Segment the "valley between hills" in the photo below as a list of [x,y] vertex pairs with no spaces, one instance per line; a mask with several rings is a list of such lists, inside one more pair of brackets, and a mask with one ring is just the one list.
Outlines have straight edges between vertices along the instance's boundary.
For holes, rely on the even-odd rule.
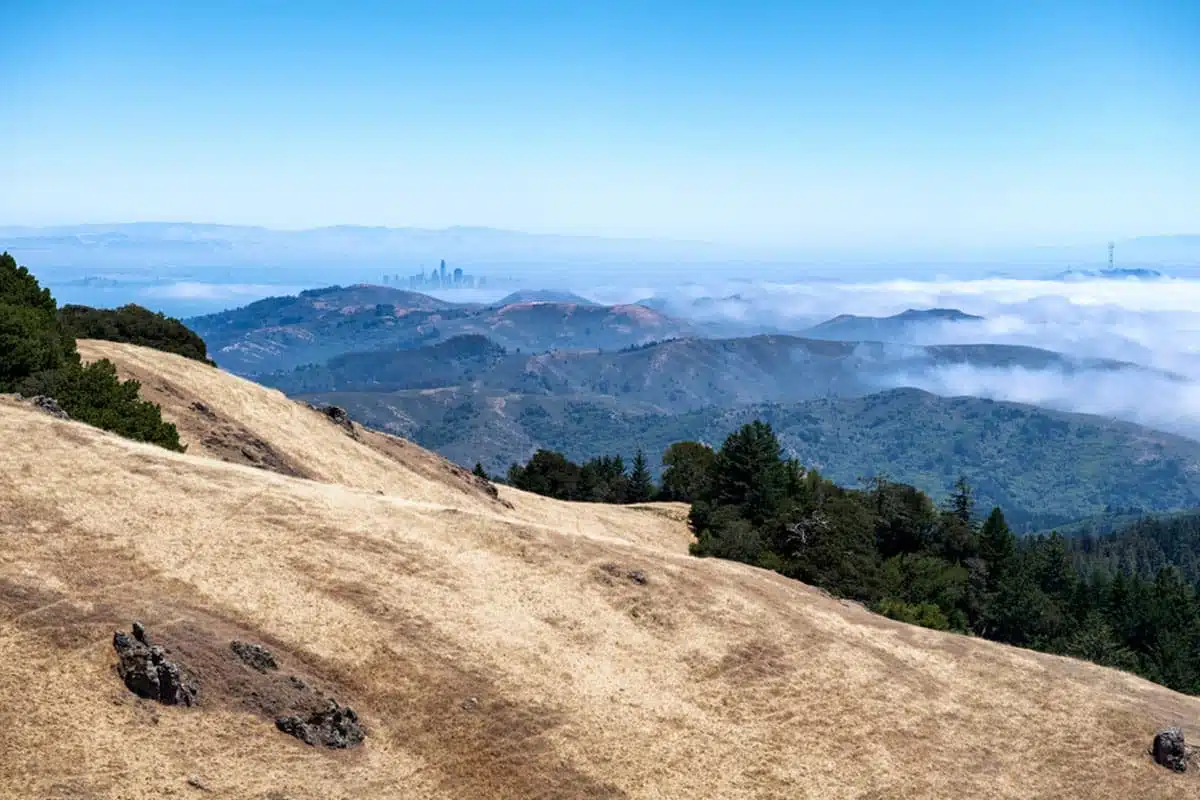
[[[972,481],[982,507],[1000,506],[1019,531],[1045,530],[1120,507],[1161,513],[1200,505],[1200,444],[1188,438],[1117,420],[977,397],[945,397],[912,388],[959,369],[1046,379],[1115,377],[1174,385],[1183,379],[1168,372],[1113,359],[1080,358],[1033,347],[985,343],[913,345],[920,330],[980,320],[950,309],[912,310],[887,318],[843,316],[794,333],[706,339],[704,327],[643,305],[605,306],[551,294],[515,295],[496,305],[455,304],[419,294],[373,285],[315,290],[189,320],[219,364],[307,402],[336,404],[362,423],[412,440],[467,467],[477,463],[494,476],[545,448],[579,459],[646,452],[655,475],[667,445],[693,439],[715,447],[739,426],[756,418],[772,423],[789,455],[847,486],[882,475],[946,498],[961,475]],[[876,340],[837,339],[869,335]]]

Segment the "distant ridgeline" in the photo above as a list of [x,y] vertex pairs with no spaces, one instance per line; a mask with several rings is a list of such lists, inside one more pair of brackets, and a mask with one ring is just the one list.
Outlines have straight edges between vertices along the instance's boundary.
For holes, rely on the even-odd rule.
[[[6,252],[0,255],[0,392],[54,398],[58,406],[72,418],[132,439],[149,442],[172,450],[183,451],[175,425],[162,421],[160,407],[138,398],[139,384],[135,381],[120,381],[113,364],[106,359],[83,365],[76,349],[76,322],[81,330],[103,327],[97,320],[112,318],[90,314],[90,309],[65,314],[60,313],[49,291],[40,287],[33,275]],[[138,317],[135,311],[117,315],[123,322]],[[113,328],[119,332],[122,328],[114,323]]]
[[1056,533],[1016,538],[998,507],[982,521],[976,516],[973,487],[963,478],[943,508],[915,487],[878,478],[862,489],[847,489],[785,457],[771,426],[757,420],[732,433],[717,452],[699,442],[677,442],[666,451],[662,487],[651,484],[640,452],[630,474],[619,457],[603,457],[578,465],[558,453],[540,450],[526,465],[510,467],[508,480],[519,488],[565,499],[632,502],[653,497],[691,502],[690,520],[697,537],[692,554],[736,560],[771,570],[864,603],[879,613],[913,624],[974,635],[1019,646],[1071,656],[1136,673],[1179,691],[1200,695],[1200,512],[1163,520],[1145,519],[1108,535],[1068,539]]

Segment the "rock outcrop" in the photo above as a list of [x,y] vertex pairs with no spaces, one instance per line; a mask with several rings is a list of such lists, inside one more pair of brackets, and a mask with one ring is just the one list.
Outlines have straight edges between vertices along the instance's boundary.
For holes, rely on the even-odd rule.
[[334,405],[328,405],[320,406],[310,405],[311,408],[326,416],[329,420],[343,428],[352,436],[356,436],[354,425],[347,412],[344,408]]
[[277,664],[272,653],[261,645],[235,640],[230,645],[233,652],[243,663],[261,673],[265,673],[269,670],[274,670],[278,668]]
[[296,716],[277,717],[276,725],[279,730],[293,736],[310,745],[323,745],[327,747],[342,749],[352,747],[362,742],[365,734],[357,715],[351,708],[341,706],[334,700],[330,699],[325,709],[312,712],[307,718]]
[[167,652],[163,647],[152,644],[144,627],[139,622],[133,622],[131,635],[119,631],[114,633],[113,645],[120,659],[116,669],[128,689],[139,696],[166,704],[192,706],[196,701],[199,687],[185,679],[183,670],[179,664],[167,658]]
[[70,419],[69,414],[60,407],[55,398],[39,395],[31,398],[31,404],[42,411],[55,417],[61,419]]
[[1153,741],[1152,752],[1155,761],[1162,766],[1178,772],[1186,772],[1189,758],[1189,749],[1186,744],[1183,732],[1178,728],[1173,727],[1162,730],[1157,733]]

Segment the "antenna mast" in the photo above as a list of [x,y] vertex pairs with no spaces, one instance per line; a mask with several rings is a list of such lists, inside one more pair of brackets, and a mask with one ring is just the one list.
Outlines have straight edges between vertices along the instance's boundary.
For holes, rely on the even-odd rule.
[[1110,272],[1114,269],[1114,250],[1115,244],[1111,240],[1108,244],[1108,268]]

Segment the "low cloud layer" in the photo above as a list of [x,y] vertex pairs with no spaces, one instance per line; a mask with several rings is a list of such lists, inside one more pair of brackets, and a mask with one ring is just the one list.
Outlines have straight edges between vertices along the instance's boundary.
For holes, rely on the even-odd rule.
[[1039,347],[1082,358],[1101,358],[1125,361],[1182,376],[1182,381],[1140,370],[1088,370],[1078,371],[945,367],[929,372],[898,372],[885,381],[885,386],[912,386],[945,395],[969,395],[1037,404],[1055,409],[1105,415],[1200,438],[1200,281],[1179,279],[1139,280],[1022,280],[996,278],[976,280],[896,280],[844,283],[818,281],[696,284],[657,292],[673,312],[707,324],[720,324],[743,333],[767,330],[798,332],[839,314],[884,317],[910,309],[953,308],[985,318],[979,321],[929,323],[908,330],[903,340],[912,344],[998,343]]
[[146,298],[163,298],[179,300],[191,300],[247,302],[269,296],[292,295],[305,287],[258,284],[215,283],[192,281],[180,281],[145,288],[139,293]]

